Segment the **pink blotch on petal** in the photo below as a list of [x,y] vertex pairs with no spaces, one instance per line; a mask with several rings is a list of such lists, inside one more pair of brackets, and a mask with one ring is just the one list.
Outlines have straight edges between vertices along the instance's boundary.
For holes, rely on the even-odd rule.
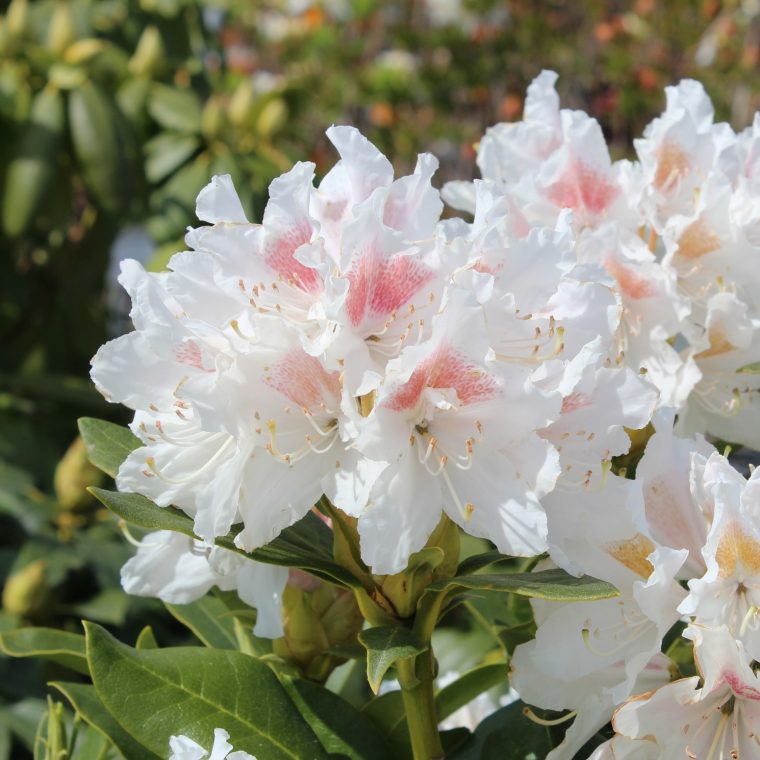
[[299,349],[295,349],[273,366],[265,378],[265,383],[303,409],[314,409],[324,403],[334,404],[340,396],[340,381],[338,372],[328,372],[318,360]]
[[347,276],[349,287],[346,303],[346,311],[352,324],[357,327],[365,317],[387,317],[407,303],[433,276],[430,270],[409,256],[397,255],[384,259],[368,251],[352,267]]
[[623,264],[612,256],[607,256],[604,261],[604,269],[616,280],[621,291],[624,295],[632,299],[638,299],[650,297],[656,295],[656,290],[652,283],[644,277]]
[[618,188],[602,173],[583,163],[574,157],[569,161],[566,169],[562,176],[548,188],[547,193],[552,202],[561,207],[580,211],[584,210],[593,214],[600,214],[609,207],[619,194]]
[[203,365],[202,349],[195,341],[187,340],[175,347],[174,353],[177,361],[183,364],[208,372],[212,372],[212,369],[206,369]]
[[584,394],[575,391],[563,399],[561,410],[561,414],[565,414],[592,405],[592,399]]
[[499,386],[495,379],[450,347],[441,347],[431,356],[420,364],[414,371],[408,381],[384,402],[384,406],[395,411],[403,411],[413,409],[417,404],[423,392],[427,388],[455,390],[460,404],[464,406],[493,399],[499,392]]
[[322,291],[322,281],[317,271],[304,265],[295,259],[293,255],[300,246],[310,242],[312,233],[311,227],[305,222],[292,228],[283,234],[269,240],[265,245],[264,256],[267,263],[283,280],[292,281],[296,286],[309,293],[316,293]]
[[724,679],[736,696],[746,699],[760,701],[760,691],[746,684],[736,673],[729,671],[725,671],[722,675]]

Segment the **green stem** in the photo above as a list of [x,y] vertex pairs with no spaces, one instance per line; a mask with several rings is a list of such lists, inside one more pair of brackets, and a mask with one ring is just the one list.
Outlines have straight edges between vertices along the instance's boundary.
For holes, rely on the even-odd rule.
[[412,746],[414,760],[438,760],[444,757],[439,734],[433,692],[433,668],[432,651],[428,650],[419,656],[397,661],[397,675],[401,686],[407,724]]

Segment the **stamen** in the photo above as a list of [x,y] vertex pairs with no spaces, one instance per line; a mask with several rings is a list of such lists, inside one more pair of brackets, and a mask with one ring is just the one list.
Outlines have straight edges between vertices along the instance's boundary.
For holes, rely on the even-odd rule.
[[124,536],[127,541],[132,545],[138,548],[142,547],[141,546],[141,542],[134,538],[125,520],[120,518],[118,522],[118,527]]
[[214,465],[232,443],[236,440],[230,436],[219,448],[213,456],[202,466],[186,477],[177,479],[170,478],[164,475],[158,468],[153,457],[147,457],[146,463],[151,472],[165,482],[171,485],[181,485],[191,481]]
[[523,715],[536,724],[542,726],[548,727],[560,725],[572,719],[577,715],[577,711],[573,710],[558,718],[551,720],[540,718],[530,707],[525,706],[522,711]]

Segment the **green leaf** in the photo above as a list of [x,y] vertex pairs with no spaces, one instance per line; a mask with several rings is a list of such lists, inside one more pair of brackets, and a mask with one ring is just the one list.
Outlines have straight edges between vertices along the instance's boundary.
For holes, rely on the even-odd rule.
[[223,726],[231,735],[231,741],[236,749],[273,760],[280,758],[313,758],[317,760],[328,757],[318,739],[300,715],[271,669],[255,658],[237,652],[187,647],[152,650],[137,650],[120,643],[103,629],[85,622],[88,659],[96,691],[106,708],[133,737],[138,736],[148,749],[162,756],[166,753],[170,735],[183,734],[207,746],[214,729]]
[[36,657],[52,661],[64,666],[76,672],[89,675],[89,671],[85,653],[85,641],[82,635],[54,629],[39,627],[29,627],[0,633],[0,651],[9,656],[16,657]]
[[220,600],[211,595],[207,595],[194,602],[182,605],[164,604],[171,615],[192,631],[195,635],[205,646],[217,649],[225,649],[234,650],[239,649],[234,627],[234,619],[226,605]]
[[151,182],[158,183],[177,170],[193,155],[200,146],[199,138],[189,135],[180,135],[173,133],[162,133],[144,145],[147,156],[145,167],[147,177]]
[[757,362],[745,365],[737,370],[736,371],[740,373],[755,374],[760,374],[760,362]]
[[381,729],[388,742],[393,746],[396,756],[404,757],[411,756],[411,749],[409,733],[407,729],[404,703],[401,690],[394,690],[373,698],[367,702],[361,710],[362,714],[370,718],[377,727]]
[[111,741],[127,760],[156,760],[160,757],[165,757],[167,748],[159,755],[152,752],[129,734],[109,712],[99,698],[93,685],[63,682],[54,682],[49,685],[61,692],[87,723]]
[[524,703],[519,701],[498,710],[481,722],[468,742],[446,760],[539,760],[546,757],[553,747],[546,727],[540,726],[527,719],[523,713]]
[[281,682],[301,714],[321,741],[323,746],[331,755],[336,754],[355,760],[385,760],[393,754],[383,735],[368,717],[359,712],[341,697],[310,681],[282,676]]
[[575,577],[560,569],[551,569],[530,573],[498,574],[489,574],[465,576],[458,576],[449,580],[433,584],[428,588],[439,590],[447,586],[466,591],[484,591],[507,592],[527,597],[544,599],[550,601],[592,601],[610,598],[620,595],[618,591],[612,584],[587,576]]
[[148,109],[150,116],[164,128],[190,134],[198,133],[201,127],[202,107],[200,99],[193,91],[154,83],[148,103]]
[[159,644],[150,625],[146,625],[141,631],[137,638],[135,646],[136,649],[159,649]]
[[79,432],[85,444],[90,462],[114,479],[121,464],[131,452],[142,445],[139,439],[133,435],[129,429],[103,420],[85,417],[78,420]]
[[414,656],[426,651],[428,647],[411,630],[401,627],[383,626],[368,629],[359,633],[358,637],[360,642],[367,650],[367,675],[370,686],[375,694],[379,692],[380,685],[386,672],[396,661]]
[[[249,553],[244,552],[233,543],[239,527],[226,536],[217,538],[216,544],[246,557],[260,562],[303,569],[308,571],[320,578],[347,588],[357,587],[361,585],[353,575],[332,560],[331,532],[316,515],[309,513],[296,524],[286,529],[269,544]],[[151,530],[172,530],[193,537],[193,521],[181,511],[172,507],[159,507],[147,498],[138,494],[113,492],[98,488],[89,488],[90,492],[116,515],[129,523]]]
[[455,681],[442,688],[435,697],[436,711],[438,719],[442,720],[470,702],[482,693],[498,685],[506,683],[507,677],[507,665],[503,663],[481,665],[463,674]]

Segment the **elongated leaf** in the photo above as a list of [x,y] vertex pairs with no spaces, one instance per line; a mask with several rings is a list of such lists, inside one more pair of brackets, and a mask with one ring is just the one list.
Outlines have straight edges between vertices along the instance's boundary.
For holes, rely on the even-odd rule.
[[[344,587],[360,586],[360,582],[350,573],[332,560],[331,547],[331,533],[321,520],[309,512],[302,520],[285,530],[269,544],[249,553],[243,552],[234,543],[234,537],[240,529],[235,529],[226,536],[217,538],[216,544],[249,558],[261,562],[304,569],[321,578]],[[190,536],[194,536],[192,520],[182,512],[172,507],[159,507],[147,498],[138,494],[113,492],[98,488],[90,488],[91,493],[115,514],[129,523],[151,530],[172,530]]]
[[220,600],[210,595],[206,595],[197,601],[182,605],[165,604],[168,611],[180,622],[190,629],[202,643],[211,648],[236,650],[238,648],[234,625],[234,618],[225,604]]
[[151,626],[147,624],[141,631],[137,638],[135,646],[138,649],[158,649],[159,645]]
[[166,129],[170,129],[185,133],[195,133],[200,131],[202,108],[201,101],[193,91],[154,83],[148,103],[148,110],[152,118]]
[[359,633],[359,640],[367,650],[367,675],[370,687],[377,695],[384,675],[391,666],[399,660],[414,656],[423,652],[428,648],[411,630],[402,627],[384,626],[368,629]]
[[170,735],[183,734],[207,746],[214,729],[223,726],[231,735],[231,741],[236,748],[272,760],[283,758],[313,758],[319,760],[328,756],[318,739],[301,716],[272,671],[259,660],[237,652],[187,647],[155,650],[137,650],[120,643],[102,628],[86,623],[87,653],[95,688],[101,701],[127,732],[156,754],[165,755]]
[[539,598],[551,601],[593,601],[618,596],[619,592],[612,584],[587,576],[575,577],[560,569],[552,569],[529,573],[501,574],[490,574],[463,576],[458,576],[450,580],[430,586],[440,588],[446,585],[469,591],[491,591],[512,593],[527,597]]
[[439,691],[435,698],[437,718],[441,721],[467,704],[481,694],[495,686],[505,683],[507,678],[507,667],[505,663],[481,665],[465,673],[455,681],[449,684]]
[[329,753],[347,757],[351,760],[386,760],[393,755],[392,751],[385,738],[372,721],[340,697],[326,689],[308,681],[281,676],[281,682],[301,714],[311,727]]
[[200,146],[200,142],[196,137],[187,135],[179,135],[171,133],[162,133],[148,142],[145,146],[147,157],[145,166],[147,179],[154,183],[158,183],[175,171],[191,157]]
[[119,468],[122,463],[130,453],[141,445],[140,440],[134,436],[128,428],[102,420],[84,417],[78,420],[79,431],[85,444],[90,462],[110,476],[115,478]]
[[7,655],[14,657],[36,657],[52,661],[64,666],[76,672],[89,675],[89,671],[85,653],[85,640],[82,635],[54,629],[38,627],[28,627],[0,633],[0,651]]
[[525,706],[523,702],[518,701],[500,709],[488,717],[479,725],[471,738],[457,751],[452,754],[450,760],[533,760],[546,757],[552,746],[547,728],[534,723],[525,717],[522,711]]
[[98,696],[95,687],[89,684],[84,684],[61,682],[52,682],[51,686],[61,692],[85,721],[113,743],[126,760],[156,760],[160,757],[166,757],[166,748],[160,755],[152,752],[127,732],[120,724],[108,711]]

